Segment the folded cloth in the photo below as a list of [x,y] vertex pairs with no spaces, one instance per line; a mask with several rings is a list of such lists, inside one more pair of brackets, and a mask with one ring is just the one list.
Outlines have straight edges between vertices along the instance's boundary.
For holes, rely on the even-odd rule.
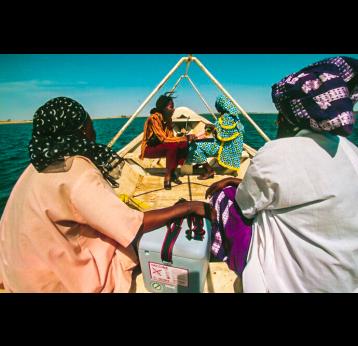
[[246,219],[243,215],[238,205],[235,200],[236,188],[231,186],[225,188],[221,191],[213,195],[210,201],[211,205],[216,209],[217,215],[217,222],[212,224],[212,240],[211,251],[214,256],[220,260],[226,261],[230,269],[237,273],[239,275],[241,275],[245,266],[248,252],[251,240],[252,230],[252,220]]

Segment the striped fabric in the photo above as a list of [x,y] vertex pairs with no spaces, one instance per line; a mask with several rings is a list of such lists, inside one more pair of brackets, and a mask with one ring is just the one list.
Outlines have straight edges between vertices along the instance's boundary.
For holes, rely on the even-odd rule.
[[211,253],[218,259],[226,262],[231,270],[235,271],[239,275],[241,275],[246,264],[246,260],[251,240],[252,232],[252,220],[246,219],[243,215],[240,208],[235,201],[236,188],[232,186],[228,186],[221,191],[219,191],[211,198],[210,203],[215,209],[217,214],[217,218],[216,222],[212,224],[211,238],[212,240],[211,249]]
[[147,141],[151,138],[154,133],[158,139],[162,143],[169,143],[182,142],[187,141],[186,137],[175,137],[174,134],[171,122],[166,124],[164,122],[162,114],[158,112],[155,113],[150,115],[150,116],[145,123],[144,127],[143,136],[141,147],[141,159],[143,159],[145,150],[148,146]]

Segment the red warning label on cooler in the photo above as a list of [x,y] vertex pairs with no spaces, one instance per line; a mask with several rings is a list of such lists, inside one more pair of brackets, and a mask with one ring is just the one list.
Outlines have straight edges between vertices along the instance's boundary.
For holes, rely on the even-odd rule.
[[160,282],[165,284],[177,286],[181,286],[188,287],[188,277],[189,271],[186,269],[169,266],[159,263],[149,262],[150,276],[152,280]]

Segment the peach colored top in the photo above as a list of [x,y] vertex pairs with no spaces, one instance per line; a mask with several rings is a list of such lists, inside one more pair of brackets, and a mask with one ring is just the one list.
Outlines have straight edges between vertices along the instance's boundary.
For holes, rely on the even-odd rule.
[[119,200],[98,169],[86,157],[76,156],[69,170],[56,173],[38,173],[32,165],[28,166],[17,182],[9,198],[0,223],[0,287],[2,282],[6,290],[12,292],[128,292],[130,288],[132,270],[139,263],[131,242],[133,241],[143,221],[143,213],[129,208]]

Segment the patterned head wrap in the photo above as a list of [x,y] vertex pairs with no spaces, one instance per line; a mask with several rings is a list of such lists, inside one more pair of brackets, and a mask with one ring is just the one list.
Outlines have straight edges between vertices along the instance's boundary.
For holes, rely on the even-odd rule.
[[117,154],[106,146],[87,139],[83,132],[83,128],[90,117],[83,107],[79,103],[72,99],[65,97],[58,97],[50,100],[38,109],[34,115],[32,136],[28,148],[31,162],[36,169],[40,172],[56,161],[64,160],[65,156],[81,155],[90,159],[97,167],[101,172],[106,180],[114,187],[119,187],[118,183],[109,174],[122,160]]
[[355,120],[353,110],[354,103],[358,100],[357,78],[358,70],[358,60],[345,57],[336,57],[323,60],[308,66],[296,73],[291,74],[272,86],[272,99],[277,109],[286,119],[290,124],[302,128],[309,128],[318,131],[334,132],[341,135],[348,136],[352,131]]
[[239,111],[231,101],[227,97],[223,95],[219,95],[216,100],[215,105],[216,108],[218,112],[223,114],[226,113],[239,117],[240,114]]

